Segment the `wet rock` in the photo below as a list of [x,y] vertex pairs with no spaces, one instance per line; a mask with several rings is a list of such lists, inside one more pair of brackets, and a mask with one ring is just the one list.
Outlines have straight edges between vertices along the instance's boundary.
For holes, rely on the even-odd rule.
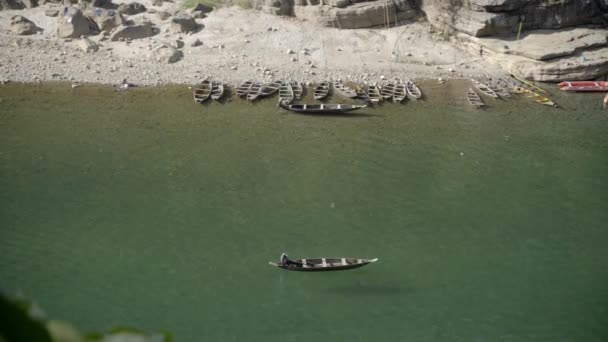
[[65,7],[62,15],[59,16],[57,26],[57,36],[61,38],[78,38],[91,32],[90,27],[91,26],[89,21],[83,14],[80,10],[74,7]]
[[99,47],[96,43],[89,39],[85,37],[83,37],[78,43],[79,47],[85,52],[90,53],[99,51]]
[[145,12],[146,10],[145,6],[137,2],[133,2],[129,3],[124,3],[119,5],[118,7],[118,11],[123,14],[128,15],[134,15]]
[[16,34],[21,35],[29,35],[34,34],[41,30],[41,29],[36,26],[33,22],[26,18],[17,14],[16,16],[11,17],[10,22],[10,31]]
[[153,61],[170,64],[179,61],[183,57],[183,53],[175,48],[170,46],[163,45],[153,50],[151,56]]
[[179,32],[185,33],[190,32],[194,32],[198,29],[198,25],[194,19],[186,13],[180,12],[173,17],[171,21],[171,26],[174,31]]
[[110,40],[113,41],[123,40],[130,39],[128,40],[146,38],[154,35],[159,32],[152,23],[148,22],[143,22],[141,23],[127,26],[123,25],[116,28],[112,30]]

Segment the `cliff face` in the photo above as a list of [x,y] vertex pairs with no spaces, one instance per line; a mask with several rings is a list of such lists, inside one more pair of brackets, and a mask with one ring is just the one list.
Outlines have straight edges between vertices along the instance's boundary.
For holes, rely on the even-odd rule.
[[589,24],[604,25],[608,22],[608,0],[423,0],[420,6],[432,25],[442,31],[451,33],[460,32],[477,37],[497,35],[507,35],[517,32],[521,23],[522,30],[551,29],[557,29]]

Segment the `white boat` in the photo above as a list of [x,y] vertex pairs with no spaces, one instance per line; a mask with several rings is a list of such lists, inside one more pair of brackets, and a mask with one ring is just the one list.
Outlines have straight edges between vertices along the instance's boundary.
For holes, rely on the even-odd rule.
[[334,90],[339,94],[348,98],[353,98],[357,97],[357,95],[356,91],[344,85],[343,82],[339,81],[335,81],[334,80],[333,85]]
[[248,93],[253,83],[253,82],[248,80],[239,85],[236,90],[236,95],[239,97],[245,97]]
[[323,82],[316,87],[315,86],[314,95],[314,99],[317,100],[321,100],[327,97],[329,93],[330,89],[330,83],[328,82]]
[[471,80],[474,86],[483,94],[490,97],[497,98],[498,98],[498,96],[491,88],[484,84],[476,80],[473,79]]
[[220,81],[212,81],[211,84],[211,94],[210,96],[212,100],[219,100],[223,97],[224,93],[224,86],[222,82]]
[[380,94],[383,99],[389,99],[393,97],[394,92],[395,88],[395,84],[391,83],[389,83],[387,84],[381,88]]
[[382,100],[382,96],[381,96],[379,87],[375,85],[370,85],[368,88],[367,93],[370,102],[373,103],[378,103]]
[[210,97],[212,89],[211,86],[211,81],[205,79],[194,88],[193,93],[193,97],[195,102],[202,103],[208,99]]
[[261,94],[262,85],[258,82],[253,82],[247,94],[247,100],[252,101],[253,101],[259,98]]
[[395,103],[399,103],[403,101],[407,95],[406,86],[404,83],[400,82],[401,83],[396,84],[395,87],[393,94],[393,100]]
[[294,92],[292,87],[290,83],[283,83],[279,88],[279,101],[282,103],[291,103],[294,99]]
[[423,96],[421,91],[413,81],[407,79],[406,83],[407,95],[412,99],[419,99]]
[[280,103],[280,107],[284,108],[284,109],[299,113],[318,114],[343,113],[361,109],[366,107],[366,105],[346,104],[286,104]]

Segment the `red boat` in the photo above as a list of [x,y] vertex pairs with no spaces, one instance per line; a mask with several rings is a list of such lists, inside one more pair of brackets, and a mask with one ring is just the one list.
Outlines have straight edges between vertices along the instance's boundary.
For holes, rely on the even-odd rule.
[[572,82],[563,82],[559,83],[560,89],[564,91],[589,92],[604,92],[608,91],[608,82],[604,81],[576,81]]

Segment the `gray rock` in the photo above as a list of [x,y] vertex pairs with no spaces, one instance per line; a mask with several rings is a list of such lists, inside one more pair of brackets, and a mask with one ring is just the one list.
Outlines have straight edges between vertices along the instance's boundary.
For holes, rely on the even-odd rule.
[[[386,24],[386,12],[391,13],[395,13],[396,4],[389,0],[378,0],[378,1],[358,3],[349,6],[345,8],[340,8],[325,6],[294,6],[294,12],[296,17],[306,20],[318,22],[326,26],[352,29],[353,28],[361,28],[366,27],[381,26]],[[389,22],[392,26],[395,20],[395,16],[389,16]]]
[[57,31],[57,36],[61,38],[78,38],[91,32],[90,27],[91,26],[89,21],[83,14],[80,10],[74,7],[65,7],[62,15],[58,16]]
[[18,0],[0,0],[0,10],[22,9],[26,7],[22,1]]
[[151,57],[153,61],[170,64],[178,61],[183,57],[183,53],[175,48],[170,46],[162,45],[152,51]]
[[51,8],[50,9],[46,9],[44,12],[46,16],[51,17],[57,17],[59,13],[59,10]]
[[87,12],[88,17],[93,20],[96,24],[99,31],[104,32],[109,32],[115,28],[121,25],[125,24],[125,20],[121,13],[112,9],[108,9],[96,8],[93,10]]
[[132,2],[130,3],[124,3],[119,5],[118,7],[118,11],[126,15],[134,15],[145,12],[146,10],[145,6],[137,2]]
[[38,1],[36,0],[20,0],[24,5],[27,8],[33,8],[38,6]]
[[21,35],[29,35],[34,34],[41,30],[41,29],[36,26],[33,22],[26,18],[17,14],[16,16],[11,17],[10,22],[10,31],[16,34]]
[[167,19],[171,16],[171,14],[165,11],[159,11],[158,13],[157,11],[157,16],[163,21]]
[[194,11],[190,13],[194,19],[202,19],[206,18],[206,14],[204,12],[200,11]]
[[117,7],[116,5],[112,3],[112,0],[94,0],[91,2],[91,6],[95,8],[112,9],[116,9]]
[[179,39],[177,39],[177,41],[176,39],[172,45],[174,47],[178,49],[179,49],[183,48],[185,44],[183,40]]
[[83,37],[78,43],[79,47],[85,52],[89,53],[98,51],[99,47],[96,43],[89,39],[85,37]]
[[213,11],[213,7],[208,6],[200,3],[199,3],[191,9],[191,13],[197,11],[199,11],[203,13],[208,13],[212,11]]
[[189,45],[193,47],[200,46],[204,44],[197,38],[194,38],[189,41]]
[[179,32],[185,33],[190,32],[194,32],[198,29],[198,25],[194,19],[190,16],[182,12],[180,12],[173,17],[171,21],[171,26],[174,31]]
[[110,40],[115,41],[127,39],[138,39],[150,37],[159,32],[152,23],[148,22],[142,22],[142,23],[130,25],[122,25],[112,30]]

